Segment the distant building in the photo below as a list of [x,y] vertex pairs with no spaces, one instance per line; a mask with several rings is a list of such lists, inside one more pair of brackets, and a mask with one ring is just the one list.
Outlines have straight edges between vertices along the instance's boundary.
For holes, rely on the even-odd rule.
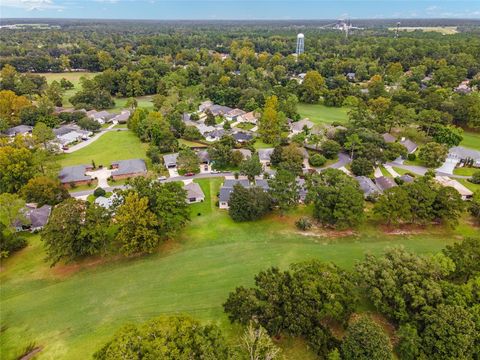
[[411,175],[405,174],[397,178],[399,179],[405,183],[410,183],[414,182],[415,179]]
[[239,115],[236,119],[236,121],[250,123],[256,124],[259,117],[259,114],[258,114],[253,111],[251,112],[245,113],[241,115]]
[[24,125],[19,125],[8,129],[5,131],[5,135],[9,137],[14,137],[18,135],[24,135],[31,134],[33,129],[33,127],[32,126]]

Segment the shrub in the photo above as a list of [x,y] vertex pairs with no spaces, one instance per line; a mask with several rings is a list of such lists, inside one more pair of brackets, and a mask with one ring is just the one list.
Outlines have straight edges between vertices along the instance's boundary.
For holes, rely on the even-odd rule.
[[321,144],[321,151],[326,158],[329,159],[333,159],[337,156],[341,149],[341,146],[336,141],[332,140],[327,140]]
[[323,155],[319,154],[314,154],[309,158],[309,162],[311,166],[318,167],[322,166],[326,163],[327,159]]
[[352,161],[351,165],[351,169],[353,173],[357,176],[367,176],[371,174],[373,172],[374,168],[372,163],[370,160],[363,158],[357,158]]
[[304,231],[309,230],[312,226],[312,224],[310,220],[306,217],[302,217],[296,221],[295,224],[298,229]]
[[469,180],[472,183],[476,184],[480,184],[480,171],[476,171],[478,172],[475,172]]
[[415,161],[416,159],[416,154],[414,153],[409,154],[407,155],[407,159],[410,161]]
[[95,198],[99,197],[104,196],[106,195],[106,191],[103,188],[99,187],[95,189],[93,194]]

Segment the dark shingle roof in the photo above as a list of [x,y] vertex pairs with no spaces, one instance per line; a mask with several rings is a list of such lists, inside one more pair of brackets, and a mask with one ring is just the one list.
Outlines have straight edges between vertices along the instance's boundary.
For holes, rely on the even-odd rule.
[[381,193],[381,191],[370,178],[363,176],[357,176],[355,178],[359,184],[359,185],[365,196],[369,196],[375,194]]
[[237,132],[232,135],[235,140],[238,141],[250,141],[253,137],[252,135],[244,132]]
[[32,126],[24,125],[19,125],[14,127],[13,127],[6,130],[5,133],[8,136],[15,136],[18,134],[24,134],[31,133],[33,129],[33,127]]
[[377,178],[376,177],[375,182],[377,186],[382,192],[390,188],[397,186],[397,185],[393,179],[391,178],[382,176],[382,177]]
[[123,160],[112,163],[112,166],[116,166],[118,168],[111,173],[115,176],[121,175],[136,174],[144,173],[147,171],[145,161],[142,159],[131,159],[127,160]]
[[231,194],[233,190],[234,185],[238,184],[246,188],[250,186],[248,179],[225,179],[223,185],[220,190],[219,197],[219,201],[222,202],[228,202]]
[[78,166],[73,166],[65,167],[60,171],[59,176],[61,183],[67,184],[73,182],[77,182],[82,181],[91,180],[91,177],[86,175],[85,174],[87,170],[87,166],[85,165],[76,165]]

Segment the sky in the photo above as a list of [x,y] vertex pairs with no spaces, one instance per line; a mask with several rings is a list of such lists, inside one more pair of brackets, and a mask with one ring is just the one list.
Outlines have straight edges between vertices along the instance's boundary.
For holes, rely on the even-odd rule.
[[195,19],[213,20],[218,19],[235,20],[270,20],[277,19],[284,20],[305,19],[376,18],[461,18],[480,19],[480,0],[461,0],[457,1],[449,0],[371,0],[365,1],[355,0],[174,0],[0,0],[0,18],[86,18],[109,19],[154,19],[158,20]]

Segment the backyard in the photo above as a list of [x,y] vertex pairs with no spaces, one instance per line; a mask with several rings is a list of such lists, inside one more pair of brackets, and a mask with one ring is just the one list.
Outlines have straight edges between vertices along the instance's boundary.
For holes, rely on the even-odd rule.
[[95,141],[87,146],[72,153],[59,155],[59,162],[62,167],[76,165],[91,164],[92,160],[98,165],[108,166],[112,162],[118,160],[124,160],[138,158],[147,159],[146,154],[147,144],[143,144],[133,132],[129,131],[111,131],[104,134]]
[[335,107],[328,107],[324,105],[320,104],[312,104],[300,103],[297,107],[298,112],[302,118],[308,118],[316,124],[330,124],[335,122],[340,123],[346,123],[348,120],[348,108],[344,107],[337,108]]
[[460,145],[463,146],[474,149],[479,150],[480,150],[480,132],[466,131],[463,134],[463,139]]
[[[157,254],[128,259],[92,259],[79,265],[57,266],[51,269],[44,261],[45,254],[38,235],[29,235],[29,247],[3,262],[0,277],[2,288],[0,302],[2,309],[2,332],[0,336],[0,347],[5,358],[18,358],[27,347],[40,347],[39,359],[61,358],[66,359],[89,358],[124,322],[139,322],[163,314],[188,313],[204,321],[216,322],[230,334],[239,329],[229,324],[221,306],[230,291],[240,285],[252,285],[254,273],[273,265],[285,268],[291,263],[313,258],[334,262],[349,270],[367,252],[379,254],[388,246],[401,246],[419,253],[433,253],[463,236],[478,231],[464,222],[455,230],[443,228],[406,230],[402,235],[393,235],[371,225],[352,233],[338,233],[319,230],[303,233],[295,229],[294,220],[311,210],[303,207],[282,217],[274,214],[260,221],[245,223],[234,223],[225,211],[218,210],[215,205],[216,195],[222,182],[222,178],[198,180],[206,196],[205,202],[191,205],[192,221],[177,239],[166,242]],[[284,339],[281,344],[289,358],[308,359],[312,357],[307,349],[291,339]]]

